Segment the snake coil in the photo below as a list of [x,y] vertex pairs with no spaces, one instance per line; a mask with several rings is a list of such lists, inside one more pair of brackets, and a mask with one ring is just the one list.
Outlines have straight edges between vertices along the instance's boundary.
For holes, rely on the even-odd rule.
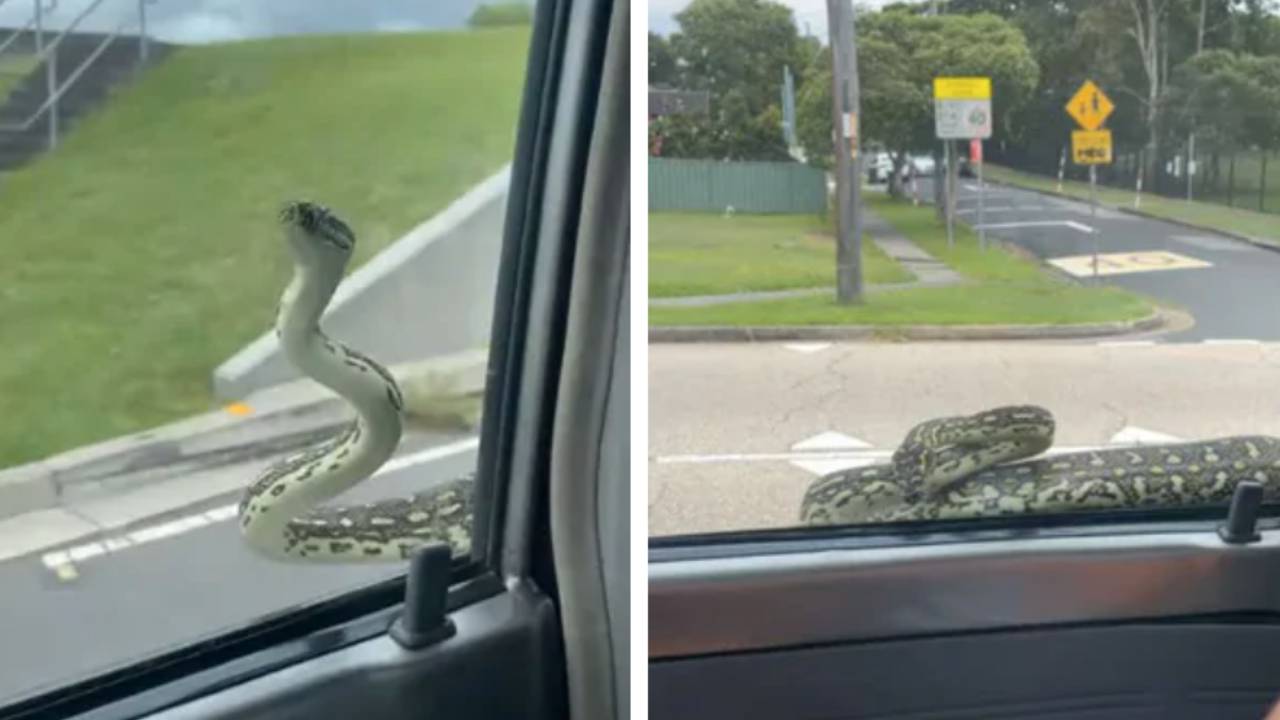
[[294,277],[283,294],[275,319],[275,333],[288,360],[302,373],[339,394],[355,409],[356,419],[331,438],[271,465],[250,484],[237,508],[242,535],[252,548],[270,558],[293,561],[369,562],[406,559],[425,542],[445,542],[457,553],[467,553],[471,541],[473,475],[454,479],[411,497],[386,499],[368,504],[319,507],[323,503],[367,479],[392,455],[400,441],[403,423],[403,396],[393,376],[382,366],[363,354],[325,336],[318,323],[339,284],[355,246],[356,237],[347,224],[322,206],[308,202],[293,202],[285,205],[279,217],[294,261]]

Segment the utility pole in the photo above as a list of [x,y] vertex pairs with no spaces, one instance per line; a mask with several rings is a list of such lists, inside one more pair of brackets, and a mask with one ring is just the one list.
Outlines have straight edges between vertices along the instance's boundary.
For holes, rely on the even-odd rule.
[[862,218],[860,201],[861,179],[861,156],[858,150],[859,90],[857,73],[854,19],[849,0],[827,0],[828,21],[833,63],[833,118],[835,130],[835,154],[837,161],[836,191],[837,207],[837,301],[842,304],[861,303],[863,290],[861,260]]

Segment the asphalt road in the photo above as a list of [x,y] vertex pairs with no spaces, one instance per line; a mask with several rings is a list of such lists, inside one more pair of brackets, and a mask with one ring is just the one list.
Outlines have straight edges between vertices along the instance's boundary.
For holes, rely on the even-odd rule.
[[931,418],[972,413],[998,405],[1032,403],[1048,408],[1056,417],[1055,447],[1060,450],[1144,442],[1192,440],[1238,434],[1280,434],[1280,343],[1133,343],[1089,342],[807,343],[654,344],[649,346],[649,530],[653,536],[795,525],[802,492],[818,476],[844,468],[884,462],[913,425]]
[[[1103,276],[1100,281],[1136,291],[1186,310],[1196,319],[1193,327],[1166,335],[1164,341],[1193,342],[1208,339],[1280,340],[1280,251],[1265,249],[1223,236],[1098,207],[1095,220],[1087,203],[1071,201],[1011,187],[987,185],[985,196],[987,233],[1012,242],[1046,260],[1092,255],[1095,239],[1106,268],[1128,271]],[[962,178],[957,203],[958,219],[970,224],[978,224],[978,187],[976,179]],[[921,200],[931,200],[933,191],[930,179],[920,181]],[[1173,268],[1135,272],[1143,268]]]
[[[43,687],[54,687],[251,623],[254,619],[393,576],[403,570],[400,564],[305,566],[271,562],[252,553],[242,543],[233,520],[225,520],[76,562],[74,577],[63,578],[47,567],[40,552],[0,563],[0,705]],[[468,436],[437,436],[437,447],[417,448],[405,460],[427,451],[424,461],[390,470],[342,497],[343,502],[414,493],[469,471],[475,464],[475,449],[456,449]],[[228,505],[239,500],[235,492],[180,511],[186,514]],[[232,466],[226,470],[237,474],[243,470]]]

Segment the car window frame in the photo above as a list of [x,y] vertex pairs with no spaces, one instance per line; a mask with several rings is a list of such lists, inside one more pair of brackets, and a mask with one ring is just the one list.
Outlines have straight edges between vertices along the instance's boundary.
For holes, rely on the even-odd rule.
[[[452,559],[446,610],[452,612],[503,592],[511,575],[529,566],[512,568],[508,557],[513,551],[526,558],[535,552],[535,532],[547,521],[534,513],[537,492],[513,486],[512,480],[527,486],[545,480],[545,464],[516,479],[510,457],[518,426],[511,408],[530,401],[519,394],[528,330],[537,326],[530,323],[530,291],[542,285],[535,262],[544,239],[538,221],[546,187],[551,135],[556,129],[556,107],[571,10],[583,3],[572,0],[537,0],[534,9],[520,102],[512,144],[513,157],[497,272],[475,480],[476,512],[470,554]],[[0,705],[0,719],[79,715],[109,708],[111,716],[135,716],[154,712],[382,634],[401,610],[406,582],[404,572],[393,578],[296,605],[234,627],[183,640],[177,648],[126,661],[99,674],[54,687],[40,687]],[[525,520],[513,528],[507,526],[513,504],[527,512]],[[537,575],[555,590],[549,568],[539,566]],[[545,352],[554,353],[563,341],[547,337]],[[562,307],[568,287],[554,288],[561,302]],[[554,406],[543,408],[544,415],[553,415]],[[554,398],[553,392],[545,398],[547,406]]]

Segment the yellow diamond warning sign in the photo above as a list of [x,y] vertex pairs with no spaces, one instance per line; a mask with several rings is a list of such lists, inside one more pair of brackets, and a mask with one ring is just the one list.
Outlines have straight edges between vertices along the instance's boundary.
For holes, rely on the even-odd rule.
[[1087,80],[1065,105],[1066,110],[1076,121],[1083,128],[1087,130],[1096,130],[1100,128],[1114,109],[1114,105],[1102,90],[1091,81]]
[[1087,165],[1108,164],[1112,163],[1112,139],[1110,130],[1077,130],[1072,132],[1072,156],[1074,164]]

